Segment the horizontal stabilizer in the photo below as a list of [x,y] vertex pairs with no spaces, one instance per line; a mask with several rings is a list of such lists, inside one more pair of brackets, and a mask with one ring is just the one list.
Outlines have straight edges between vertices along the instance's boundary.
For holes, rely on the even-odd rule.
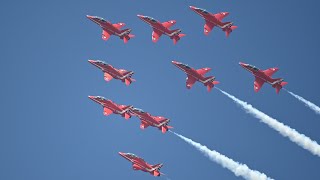
[[173,37],[172,40],[173,38],[173,43],[176,44],[181,38],[182,37],[186,36],[186,34],[180,34],[178,35]]
[[218,81],[213,81],[212,83],[215,85],[221,83]]
[[132,83],[132,79],[131,78],[127,78],[124,80],[126,85],[128,86]]
[[125,119],[129,120],[127,119],[131,118],[131,115],[128,113],[124,113],[124,114]]
[[208,92],[210,92],[214,86],[215,85],[221,83],[218,81],[211,81],[205,84],[207,87]]
[[233,30],[237,28],[237,26],[232,26],[230,27],[225,29],[224,31],[226,32],[226,36],[229,37],[229,36]]
[[282,82],[280,83],[275,84],[272,86],[276,89],[276,93],[279,94],[280,91],[283,87],[284,86],[288,84],[288,82]]
[[130,39],[129,36],[124,36],[123,39],[124,43],[126,44],[129,40]]
[[153,170],[153,175],[156,176],[160,176],[160,172],[156,170],[154,172]]

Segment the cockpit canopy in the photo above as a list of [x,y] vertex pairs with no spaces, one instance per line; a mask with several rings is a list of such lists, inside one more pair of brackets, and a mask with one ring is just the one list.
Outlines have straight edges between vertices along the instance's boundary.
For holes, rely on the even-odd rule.
[[135,156],[137,155],[130,153],[125,154],[128,155],[130,157],[134,158],[138,158],[138,156]]
[[96,98],[102,100],[106,100],[104,97],[100,96],[96,96]]
[[132,109],[141,113],[145,113],[142,109],[136,108],[134,108]]
[[208,13],[205,9],[200,8],[196,8],[196,10],[205,14],[209,14]]
[[100,17],[96,16],[94,16],[94,19],[99,20],[103,22],[107,22],[107,21]]
[[188,69],[191,69],[191,67],[186,64],[181,63],[182,66]]
[[256,67],[249,64],[246,66],[250,69],[254,70],[255,71],[259,71],[259,68]]
[[154,18],[147,16],[143,17],[147,20],[148,20],[154,23],[157,22]]
[[99,60],[97,60],[96,63],[104,65],[109,65],[103,61]]

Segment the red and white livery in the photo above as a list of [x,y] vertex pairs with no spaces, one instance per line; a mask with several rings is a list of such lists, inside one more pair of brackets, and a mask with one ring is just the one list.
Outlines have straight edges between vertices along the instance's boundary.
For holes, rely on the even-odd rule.
[[110,81],[114,78],[115,79],[121,80],[123,82],[128,86],[133,82],[136,80],[132,78],[132,76],[134,73],[133,71],[129,71],[122,69],[117,69],[112,66],[113,65],[108,64],[103,61],[99,60],[88,60],[88,62],[102,70],[104,74],[104,77],[105,81],[109,82]]
[[133,106],[129,105],[119,105],[110,100],[100,96],[88,96],[89,98],[90,99],[99,104],[103,106],[103,114],[106,116],[108,116],[114,113],[114,114],[118,114],[125,118],[125,119],[129,119],[131,117],[130,110]]
[[165,175],[159,171],[163,165],[164,164],[159,164],[153,165],[149,164],[143,159],[139,157],[134,154],[130,153],[127,153],[119,152],[119,156],[120,155],[124,158],[132,163],[132,166],[133,170],[139,170],[150,173],[151,175],[156,176]]
[[219,81],[215,81],[215,77],[213,76],[204,77],[205,74],[211,70],[211,68],[205,67],[207,68],[202,68],[197,70],[187,65],[180,62],[174,61],[172,61],[172,65],[173,64],[181,70],[185,72],[187,75],[186,81],[186,85],[187,89],[191,89],[197,80],[198,81],[204,84],[204,86],[207,86],[207,90],[210,92],[214,85],[221,83]]
[[102,38],[105,42],[106,41],[111,37],[109,36],[113,35],[117,36],[121,39],[123,39],[124,43],[127,43],[130,39],[134,37],[134,35],[133,34],[129,34],[131,33],[131,29],[125,29],[121,30],[121,28],[125,26],[125,23],[120,23],[112,24],[111,22],[107,21],[102,18],[97,16],[93,16],[87,15],[87,18],[99,25],[103,30],[102,33]]
[[265,82],[272,85],[272,87],[276,89],[276,93],[278,94],[282,88],[284,86],[289,83],[285,82],[282,78],[272,78],[272,75],[278,71],[280,69],[276,67],[275,67],[264,70],[261,70],[258,68],[249,64],[244,63],[240,62],[239,65],[253,74],[255,78],[254,85],[254,91],[257,92],[260,90]]
[[235,26],[234,27],[233,22],[222,22],[223,18],[224,18],[229,15],[229,12],[223,12],[215,14],[210,13],[204,9],[195,7],[194,6],[190,6],[191,11],[192,10],[199,15],[204,18],[205,22],[204,29],[204,34],[207,35],[208,35],[215,26],[219,27],[225,32],[227,37],[228,37],[233,30],[237,28],[237,26]]
[[166,22],[161,23],[161,22],[156,20],[153,18],[148,16],[138,15],[137,15],[141,20],[145,22],[151,26],[153,30],[152,35],[152,40],[154,43],[158,41],[162,34],[164,34],[168,36],[172,39],[174,44],[175,44],[183,37],[187,35],[185,34],[181,34],[181,29],[170,30],[170,27],[177,23],[176,22],[175,20],[170,20]]
[[141,121],[140,128],[143,129],[148,128],[146,127],[152,126],[157,128],[163,132],[161,133],[166,133],[170,128],[174,128],[170,126],[167,124],[171,121],[170,120],[164,117],[158,116],[153,116],[150,114],[146,112],[141,109],[136,108],[132,108],[131,110],[130,108],[131,115],[137,116]]

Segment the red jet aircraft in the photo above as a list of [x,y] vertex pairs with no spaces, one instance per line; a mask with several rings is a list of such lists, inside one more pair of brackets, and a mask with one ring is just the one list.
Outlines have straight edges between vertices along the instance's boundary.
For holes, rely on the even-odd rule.
[[169,119],[159,116],[152,116],[152,115],[148,113],[143,111],[143,110],[136,108],[132,108],[130,109],[131,115],[137,116],[141,121],[141,123],[140,128],[143,129],[147,128],[148,126],[152,126],[157,128],[163,132],[161,133],[166,133],[168,130],[169,129],[174,127],[168,126],[168,124],[170,121]]
[[254,66],[240,62],[239,64],[245,69],[252,73],[255,77],[254,86],[254,91],[257,92],[259,91],[265,82],[266,82],[272,85],[272,87],[276,89],[276,93],[278,94],[282,87],[289,83],[285,82],[284,82],[282,78],[277,78],[273,79],[272,76],[273,74],[279,70],[279,68],[273,67],[275,68],[270,68],[265,70],[261,70]]
[[133,168],[135,170],[139,170],[150,173],[151,174],[154,176],[159,176],[164,174],[160,172],[160,168],[164,165],[162,164],[151,165],[144,161],[145,160],[131,153],[127,153],[119,152],[120,155],[129,161],[132,162]]
[[208,35],[214,27],[214,26],[218,26],[219,27],[226,33],[227,38],[233,30],[237,28],[237,26],[233,26],[233,22],[222,22],[223,18],[229,15],[229,13],[227,12],[223,12],[215,14],[210,13],[204,9],[199,8],[192,6],[190,6],[191,10],[192,10],[201,16],[205,19],[204,32],[205,35]]
[[180,39],[182,37],[186,36],[186,34],[179,34],[181,33],[181,29],[170,30],[170,27],[177,23],[176,22],[175,20],[172,20],[165,22],[162,23],[158,21],[151,17],[141,15],[137,15],[139,18],[148,24],[153,28],[152,36],[152,40],[153,42],[157,42],[163,33],[164,34],[168,36],[172,39],[175,45]]
[[120,115],[126,119],[128,119],[132,116],[130,114],[130,110],[132,107],[130,104],[129,106],[123,105],[119,105],[115,103],[110,100],[103,98],[105,97],[97,96],[88,96],[90,99],[99,104],[103,106],[103,114],[106,116],[108,116],[113,113],[115,114],[119,114]]
[[111,65],[99,60],[89,60],[87,61],[100,69],[104,72],[104,80],[108,82],[112,80],[113,78],[118,79],[125,83],[127,86],[131,84],[131,83],[136,80],[130,77],[135,73],[133,71],[129,71],[122,69],[117,69],[112,66]]
[[99,25],[103,30],[102,33],[102,39],[106,41],[108,40],[111,35],[115,35],[119,37],[124,40],[124,43],[127,43],[130,39],[134,37],[134,35],[130,34],[131,30],[132,29],[127,29],[121,30],[122,27],[125,26],[125,23],[121,23],[113,24],[111,22],[107,21],[100,17],[96,16],[91,16],[87,15],[87,18]]
[[198,81],[204,84],[204,86],[207,86],[207,90],[210,92],[214,85],[219,84],[219,81],[215,81],[215,77],[214,76],[204,77],[205,74],[211,70],[211,68],[205,67],[207,68],[203,68],[196,70],[187,65],[180,62],[174,61],[171,62],[177,67],[183,71],[187,74],[186,82],[186,86],[188,89],[192,88],[192,87],[196,81]]

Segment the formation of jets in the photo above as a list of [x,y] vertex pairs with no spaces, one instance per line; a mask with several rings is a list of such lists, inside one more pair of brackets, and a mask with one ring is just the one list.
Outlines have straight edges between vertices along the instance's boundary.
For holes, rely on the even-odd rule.
[[[149,113],[142,110],[131,105],[120,105],[110,100],[100,96],[88,96],[91,100],[99,104],[103,107],[103,113],[106,117],[112,114],[116,114],[128,119],[135,115],[141,122],[139,128],[144,129],[150,126],[155,127],[165,133],[173,127],[169,125],[170,119],[160,116],[154,116]],[[205,77],[205,74],[212,70],[208,67],[199,69],[195,69],[186,64],[172,60],[172,64],[181,70],[185,72],[187,76],[186,81],[186,88],[190,90],[197,81],[207,87],[207,91],[211,91],[213,87],[220,82],[216,81],[214,76],[209,76]],[[175,44],[183,37],[187,34],[183,34],[181,29],[170,30],[171,27],[176,24],[176,20],[170,20],[162,23],[149,16],[137,15],[140,19],[150,25],[152,29],[152,40],[155,44],[163,34],[172,39],[174,44]],[[276,68],[270,68],[266,70],[261,70],[252,65],[240,62],[239,64],[254,75],[255,79],[254,84],[254,91],[257,92],[260,90],[264,83],[270,83],[276,90],[277,95],[287,83],[281,78],[272,78],[272,75],[280,69]],[[202,17],[205,21],[204,30],[204,34],[208,35],[212,30],[216,26],[222,29],[228,37],[233,30],[237,28],[232,22],[221,22],[230,13],[226,12],[222,12],[215,14],[210,13],[204,9],[190,6],[190,9]],[[100,17],[87,15],[87,18],[99,25],[102,29],[102,39],[106,41],[113,35],[117,36],[126,43],[135,36],[131,33],[131,29],[125,29],[121,30],[125,23],[119,23],[113,24]],[[104,74],[104,78],[107,82],[113,79],[120,80],[128,86],[136,80],[131,77],[135,72],[115,68],[111,65],[99,60],[88,60],[88,62],[100,69]],[[121,156],[131,162],[134,170],[139,170],[150,173],[154,176],[159,176],[164,174],[159,171],[163,164],[150,165],[141,158],[131,153],[118,152]]]
[[[186,34],[183,34],[181,29],[170,30],[171,26],[176,25],[176,20],[170,20],[162,23],[159,21],[151,17],[142,15],[137,15],[140,19],[150,25],[152,29],[152,42],[156,43],[163,34],[167,35],[172,40],[175,45],[182,37],[186,36]],[[233,26],[233,22],[222,22],[223,18],[230,14],[227,12],[223,12],[215,14],[210,13],[202,8],[198,8],[190,5],[190,9],[195,12],[201,16],[205,19],[204,32],[205,35],[208,35],[215,26],[219,27],[225,32],[227,37],[228,37],[233,30],[237,28],[237,26]],[[125,44],[132,38],[136,35],[130,34],[132,29],[125,29],[121,30],[121,28],[125,26],[125,23],[118,23],[114,24],[100,17],[87,15],[87,18],[99,25],[102,29],[102,39],[106,41],[113,35],[118,36],[121,40],[122,38]]]

